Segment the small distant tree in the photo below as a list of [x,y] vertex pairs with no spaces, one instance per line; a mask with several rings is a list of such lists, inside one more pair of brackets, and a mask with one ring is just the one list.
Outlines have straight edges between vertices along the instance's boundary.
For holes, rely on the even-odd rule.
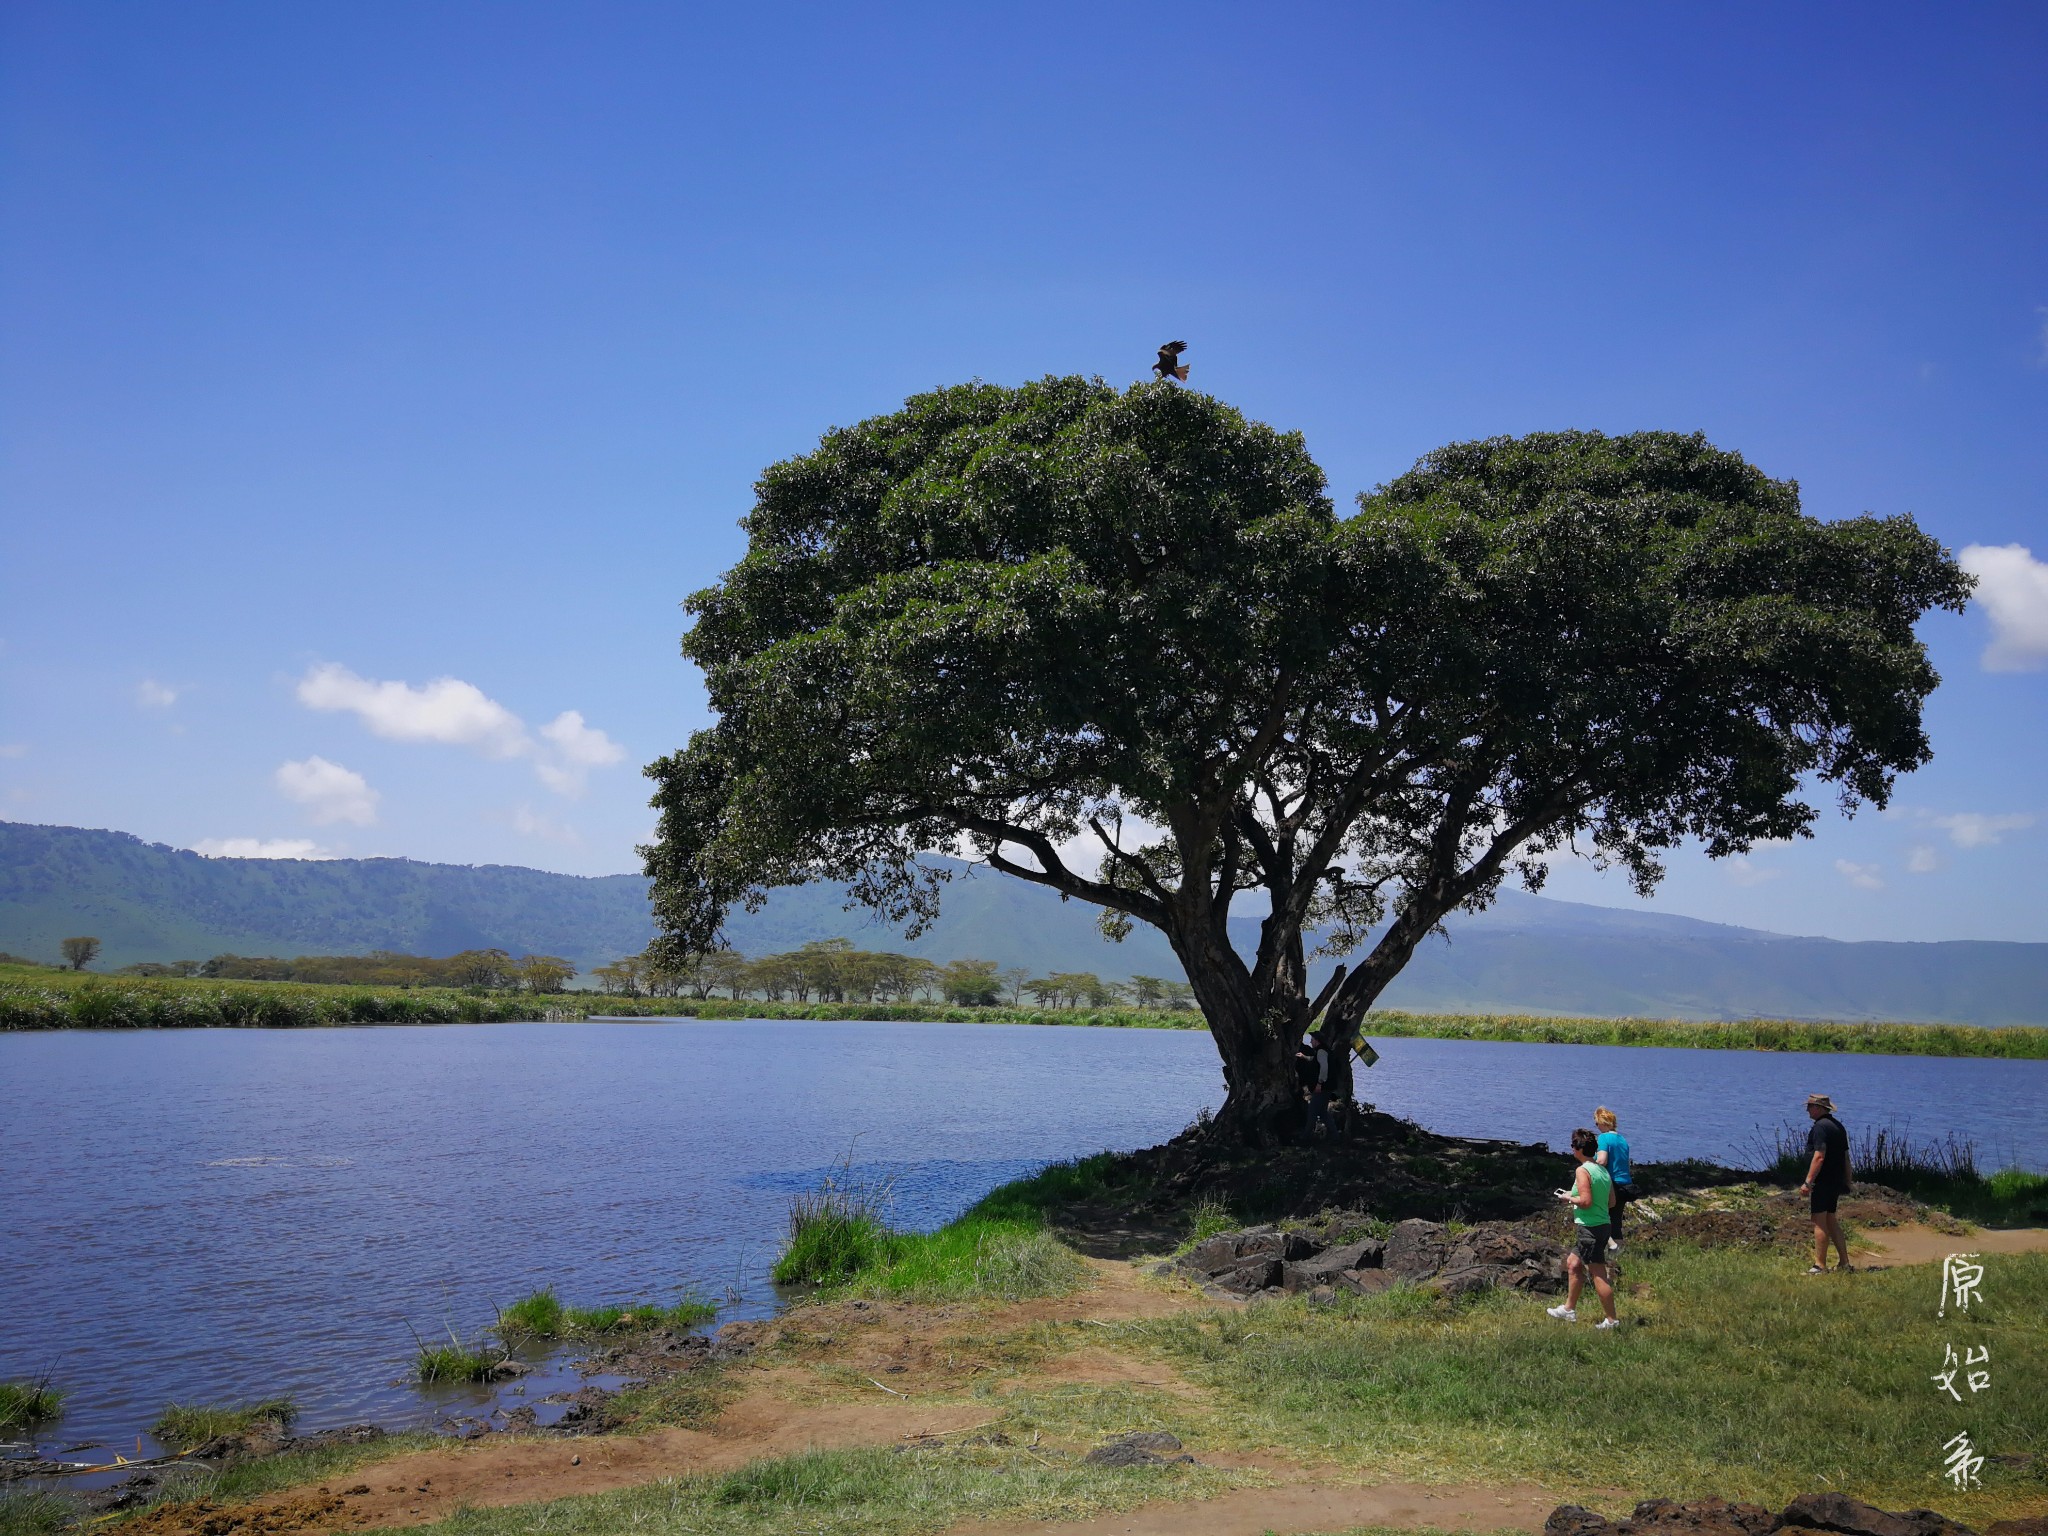
[[1008,967],[998,973],[1004,1001],[1013,1006],[1019,1004],[1023,992],[1030,980],[1030,974],[1027,969],[1020,967]]
[[201,968],[202,962],[190,959],[181,959],[171,963],[168,968],[171,975],[180,978],[189,978],[197,974]]
[[568,981],[577,974],[577,969],[563,958],[545,955],[530,955],[522,958],[517,964],[515,973],[521,984],[534,994],[552,994],[564,992]]
[[1155,1007],[1163,1000],[1165,983],[1161,978],[1139,975],[1131,978],[1130,989],[1132,1000],[1140,1007]]
[[66,962],[73,971],[80,971],[97,956],[101,948],[101,941],[98,937],[82,936],[62,939],[60,948]]
[[611,964],[594,967],[590,973],[599,983],[601,989],[608,995],[635,997],[641,996],[644,971],[638,956],[624,958]]
[[1040,1006],[1059,1006],[1061,991],[1058,981],[1054,977],[1032,978],[1024,983],[1023,988]]
[[944,967],[941,974],[941,986],[947,1001],[964,1006],[989,1006],[998,1002],[1000,987],[996,962],[985,960],[964,959],[951,962]]
[[513,963],[510,955],[500,947],[463,951],[451,957],[447,964],[458,984],[491,989],[502,988],[513,979]]

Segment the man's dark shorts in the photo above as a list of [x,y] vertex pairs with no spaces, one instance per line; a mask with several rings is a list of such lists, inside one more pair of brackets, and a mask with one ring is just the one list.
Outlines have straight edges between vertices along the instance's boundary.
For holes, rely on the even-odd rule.
[[1832,1214],[1836,1212],[1841,1193],[1838,1188],[1822,1188],[1817,1186],[1810,1189],[1810,1210],[1812,1214]]
[[1611,1225],[1604,1224],[1597,1226],[1579,1226],[1575,1252],[1583,1264],[1605,1264],[1607,1260],[1607,1245],[1612,1233]]

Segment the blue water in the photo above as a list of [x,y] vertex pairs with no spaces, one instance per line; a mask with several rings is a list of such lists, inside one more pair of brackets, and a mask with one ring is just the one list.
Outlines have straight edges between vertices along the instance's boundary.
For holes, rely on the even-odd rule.
[[[399,1382],[419,1334],[474,1334],[502,1304],[548,1283],[577,1304],[733,1292],[739,1316],[775,1305],[766,1279],[790,1199],[845,1162],[890,1183],[900,1224],[944,1221],[994,1185],[1056,1158],[1158,1143],[1223,1096],[1215,1049],[1204,1033],[1017,1026],[665,1021],[269,1031],[68,1032],[0,1035],[8,1134],[1,1136],[0,1378],[52,1373],[72,1395],[45,1448],[99,1442],[128,1448],[164,1403],[294,1395],[308,1424],[421,1421],[470,1399],[427,1398]],[[1831,1092],[1851,1130],[1890,1122],[1930,1135],[1962,1130],[1994,1161],[2048,1168],[2048,1064],[1393,1040],[1359,1081],[1360,1096],[1442,1132],[1561,1145],[1600,1101],[1616,1109],[1639,1162],[1690,1156],[1753,1162],[1759,1131],[1797,1122],[1806,1092]]]

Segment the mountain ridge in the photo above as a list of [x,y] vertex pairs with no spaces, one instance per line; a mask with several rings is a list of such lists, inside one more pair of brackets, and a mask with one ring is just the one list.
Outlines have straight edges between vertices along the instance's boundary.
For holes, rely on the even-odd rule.
[[[584,968],[636,951],[654,934],[641,875],[573,876],[509,865],[442,865],[402,858],[313,861],[210,858],[115,831],[0,822],[0,950],[54,959],[59,938],[88,932],[103,939],[102,964],[244,954],[362,953],[376,948],[442,955],[473,946],[560,954]],[[1427,940],[1380,1001],[1415,1011],[1503,1012],[1715,1018],[1882,1019],[1985,1024],[2048,1023],[2048,945],[1985,941],[1850,941],[1782,935],[1670,914],[1590,906],[1507,890],[1487,913],[1454,916],[1447,935]],[[973,956],[1043,972],[1088,969],[1108,977],[1180,974],[1165,937],[1143,926],[1120,946],[1100,937],[1092,908],[1023,882],[958,863],[936,924],[915,942],[843,905],[839,891],[818,885],[776,891],[759,913],[735,912],[728,927],[737,948],[757,955],[832,936],[940,960]],[[1241,949],[1256,941],[1257,919],[1243,916],[1231,924]]]

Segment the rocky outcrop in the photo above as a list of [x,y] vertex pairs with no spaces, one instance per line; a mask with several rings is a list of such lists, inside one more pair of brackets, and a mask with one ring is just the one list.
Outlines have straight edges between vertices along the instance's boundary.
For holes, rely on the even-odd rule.
[[1168,1267],[1223,1295],[1306,1294],[1321,1302],[1342,1294],[1371,1294],[1399,1284],[1429,1287],[1452,1296],[1497,1286],[1541,1293],[1563,1289],[1563,1246],[1526,1227],[1496,1222],[1460,1228],[1423,1220],[1408,1220],[1395,1225],[1385,1238],[1355,1236],[1332,1242],[1315,1232],[1259,1226],[1209,1237]]
[[1088,1464],[1115,1468],[1164,1465],[1170,1462],[1192,1464],[1196,1459],[1189,1455],[1168,1455],[1182,1450],[1182,1442],[1168,1431],[1141,1431],[1119,1436],[1090,1451],[1084,1459]]
[[[1932,1510],[1918,1509],[1902,1513],[1887,1512],[1839,1492],[1803,1494],[1777,1514],[1759,1505],[1731,1502],[1715,1497],[1682,1502],[1658,1498],[1638,1503],[1631,1518],[1615,1522],[1577,1505],[1558,1506],[1545,1521],[1545,1536],[1934,1536],[1976,1536],[1970,1529]],[[1990,1529],[1997,1536],[2029,1536],[2001,1528],[2035,1522],[2001,1522]]]

